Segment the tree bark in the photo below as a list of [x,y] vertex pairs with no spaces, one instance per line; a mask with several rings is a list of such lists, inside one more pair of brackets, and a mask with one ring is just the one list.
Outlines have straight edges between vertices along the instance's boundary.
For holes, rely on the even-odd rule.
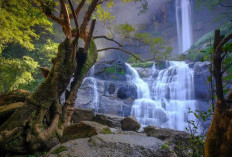
[[205,144],[205,157],[228,157],[232,156],[232,101],[230,93],[226,99],[224,97],[223,88],[221,67],[222,65],[222,48],[224,44],[232,38],[232,34],[221,40],[220,39],[220,30],[216,30],[215,33],[214,47],[213,66],[213,72],[215,80],[216,86],[217,103],[215,109],[212,121],[209,129],[207,133]]
[[[80,85],[84,77],[88,71],[95,62],[97,57],[96,49],[94,43],[90,46],[90,50],[88,52],[84,52],[85,56],[84,58],[81,52],[81,47],[77,52],[76,60],[73,61],[71,58],[72,50],[72,45],[69,39],[67,39],[62,43],[60,44],[57,56],[54,63],[53,67],[44,81],[37,89],[25,102],[25,107],[17,110],[0,126],[0,145],[1,149],[5,152],[10,151],[8,152],[22,153],[24,154],[41,150],[47,150],[49,149],[59,142],[58,134],[62,132],[64,125],[67,125],[70,118],[72,114],[72,109],[74,104],[76,92]],[[66,88],[69,83],[74,71],[76,75],[74,87],[71,92],[70,96],[66,103],[63,107],[63,111],[59,99],[62,93]]]

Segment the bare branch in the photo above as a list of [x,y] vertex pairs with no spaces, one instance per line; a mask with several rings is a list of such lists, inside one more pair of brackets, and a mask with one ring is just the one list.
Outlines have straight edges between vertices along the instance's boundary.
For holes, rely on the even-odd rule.
[[96,22],[95,18],[94,20],[92,20],[89,32],[87,38],[84,49],[85,49],[86,52],[89,48],[92,37]]
[[143,43],[145,42],[141,40],[133,37],[126,36],[123,38],[128,39],[130,39],[138,41],[144,44],[145,45],[149,45],[145,43]]
[[143,62],[143,60],[142,60],[134,54],[133,53],[128,51],[121,48],[115,47],[107,47],[109,48],[105,48],[97,50],[97,52],[109,50],[118,50],[130,55],[131,56],[137,59],[138,60]]
[[55,16],[56,15],[51,14],[47,14],[45,13],[47,17],[51,19],[61,25],[64,25],[64,20],[60,18]]
[[96,5],[99,5],[109,0],[103,0],[97,3],[99,4]]
[[[73,3],[72,5],[72,0],[68,0],[69,4],[73,14],[74,20],[76,27],[77,30],[79,30],[78,20],[74,10]],[[73,41],[73,46],[75,47],[79,37],[79,31],[77,31],[77,33],[75,35],[75,39]],[[76,52],[75,50],[74,52]]]
[[67,38],[68,37],[70,41],[72,39],[72,35],[71,22],[69,16],[68,10],[65,2],[67,0],[59,0],[60,2],[61,7],[61,11],[60,11],[63,16],[64,21],[64,25],[62,25],[63,30]]
[[[75,25],[76,25],[76,29],[79,29],[77,18],[77,16],[76,16],[72,2],[72,0],[68,0],[70,7],[71,8],[74,19]],[[78,32],[77,36],[79,34]]]
[[222,40],[220,42],[217,46],[215,50],[215,52],[217,52],[221,50],[225,43],[227,43],[231,38],[232,40],[232,33],[230,34]]
[[92,38],[94,39],[98,39],[103,38],[107,40],[111,41],[117,44],[118,46],[122,47],[124,46],[112,38],[109,38],[105,36],[96,36]]
[[92,15],[96,7],[98,2],[100,1],[98,0],[92,0],[92,2],[89,6],[87,12],[86,12],[82,23],[80,29],[81,32],[86,32],[86,30],[88,23],[89,22]]
[[[87,0],[82,0],[75,11],[76,17],[78,17],[78,16],[84,5],[86,1]],[[72,14],[69,15],[71,19],[72,18],[74,17],[74,16],[73,12]],[[79,18],[77,18],[77,19],[78,19]]]

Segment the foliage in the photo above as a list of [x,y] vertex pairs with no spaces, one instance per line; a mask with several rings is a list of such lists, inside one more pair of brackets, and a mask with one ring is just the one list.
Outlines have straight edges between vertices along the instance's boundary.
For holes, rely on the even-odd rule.
[[188,116],[193,117],[194,117],[194,120],[190,120],[187,116],[188,127],[186,127],[186,131],[190,133],[190,138],[189,142],[193,153],[192,156],[195,157],[202,157],[204,154],[204,145],[207,131],[208,127],[204,125],[205,122],[211,118],[212,118],[213,112],[214,111],[210,108],[205,112],[197,110],[193,111],[189,108],[188,109]]
[[33,81],[34,78],[32,76],[38,66],[38,63],[34,61],[31,57],[27,56],[25,56],[24,55],[23,60],[17,59],[6,59],[2,57],[0,57],[0,80],[2,80],[0,83],[0,93],[10,91],[16,89],[20,86],[22,86],[28,84]]
[[173,49],[169,46],[167,46],[167,43],[163,39],[159,37],[155,37],[148,33],[141,33],[136,30],[136,28],[131,25],[127,23],[123,24],[119,24],[115,26],[114,30],[117,34],[121,36],[123,43],[123,45],[127,46],[128,45],[136,47],[141,49],[142,47],[143,51],[147,49],[149,54],[150,54],[152,59],[150,59],[156,61],[160,60],[164,60],[170,57],[170,53],[172,50]]
[[164,144],[160,147],[165,150],[168,150],[169,148],[169,144],[167,143]]
[[33,1],[23,0],[19,0],[21,1],[15,0],[7,0],[3,1],[0,1],[0,34],[0,45],[1,49],[11,43],[18,43],[24,47],[30,49],[34,49],[33,40],[37,39],[39,38],[38,34],[36,34],[34,27],[37,25],[44,28],[49,31],[52,31],[51,27],[52,23],[42,14],[40,9],[36,7],[33,6],[35,5],[31,2]]
[[138,67],[145,68],[149,68],[153,66],[153,62],[136,62],[138,63],[134,63],[133,62],[132,67]]

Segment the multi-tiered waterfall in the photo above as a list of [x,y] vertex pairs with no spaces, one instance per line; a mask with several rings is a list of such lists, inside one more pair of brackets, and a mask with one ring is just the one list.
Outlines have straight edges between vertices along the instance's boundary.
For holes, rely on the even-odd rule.
[[193,114],[189,114],[189,108],[193,111],[198,110],[207,111],[209,97],[208,92],[207,77],[209,76],[208,71],[208,63],[191,63],[172,61],[161,62],[153,63],[153,66],[149,68],[135,68],[128,64],[121,61],[102,61],[93,66],[90,71],[89,76],[85,78],[78,92],[78,95],[75,106],[79,108],[94,109],[95,113],[113,114],[123,116],[127,116],[131,115],[137,118],[140,123],[144,126],[152,125],[180,130],[185,130],[188,125],[188,120],[194,120]]
[[157,69],[154,63],[150,76],[146,82],[140,79],[138,73],[129,64],[128,66],[130,73],[132,83],[133,82],[138,86],[137,90],[139,97],[134,102],[132,107],[131,114],[136,117],[141,124],[146,126],[148,125],[152,125],[181,130],[185,130],[187,126],[187,119],[194,117],[189,117],[188,112],[188,108],[191,108],[191,110],[195,110],[194,89],[194,83],[193,79],[194,73],[193,69],[189,68],[189,65],[184,62],[180,62],[168,61],[165,66],[169,68],[161,70]]
[[191,46],[193,41],[192,36],[192,32],[191,15],[191,5],[190,0],[176,0],[176,13],[177,29],[178,37],[179,53],[182,53],[189,49]]

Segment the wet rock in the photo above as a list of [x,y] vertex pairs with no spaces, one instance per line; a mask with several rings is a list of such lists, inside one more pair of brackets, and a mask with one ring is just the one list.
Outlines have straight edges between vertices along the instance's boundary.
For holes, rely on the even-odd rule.
[[107,134],[111,133],[111,132],[110,128],[104,125],[91,121],[82,121],[82,122],[68,126],[64,129],[63,134],[61,141],[62,143],[79,138],[83,138],[90,137],[94,135],[101,134]]
[[82,157],[104,157],[108,156],[113,157],[136,157],[134,156],[141,157],[176,157],[176,154],[172,152],[169,148],[163,149],[164,142],[158,139],[153,137],[149,137],[138,135],[115,134],[107,135],[100,134],[89,138],[80,139],[67,142],[56,146],[48,153],[47,157],[65,157],[69,156],[71,157],[75,156]]
[[113,80],[126,81],[126,66],[125,62],[117,60],[110,60],[106,61],[101,61],[96,63],[95,66],[95,71],[94,76],[103,80]]
[[77,108],[79,109],[74,109],[73,116],[72,114],[71,122],[76,123],[78,123],[82,121],[92,121],[94,117],[94,113],[93,109],[85,109]]
[[141,126],[137,120],[136,119],[136,118],[129,116],[125,118],[121,121],[121,128],[125,131],[137,131]]
[[121,127],[121,123],[120,123],[123,118],[123,117],[118,116],[114,115],[106,114],[97,114],[94,119],[94,121],[95,121],[101,124],[106,125],[112,128],[116,128],[116,127],[120,128]]
[[190,135],[185,132],[181,131],[174,130],[170,129],[157,127],[153,126],[149,126],[144,128],[144,133],[148,134],[146,135],[148,136],[155,137],[165,142],[167,146],[171,149],[176,153],[178,157],[189,157],[192,152],[192,151],[190,143]]
[[124,100],[125,99],[129,98],[130,97],[134,98],[135,100],[137,97],[137,87],[134,85],[126,85],[124,86],[119,88],[119,89],[117,93],[117,97]]
[[114,93],[116,89],[115,84],[111,84],[113,83],[109,84],[108,88],[108,92],[109,94],[113,94]]
[[208,62],[196,62],[194,66],[194,85],[195,95],[195,99],[202,100],[209,100],[210,96],[210,87],[208,83],[207,84],[209,75],[210,77],[209,66],[210,66]]

